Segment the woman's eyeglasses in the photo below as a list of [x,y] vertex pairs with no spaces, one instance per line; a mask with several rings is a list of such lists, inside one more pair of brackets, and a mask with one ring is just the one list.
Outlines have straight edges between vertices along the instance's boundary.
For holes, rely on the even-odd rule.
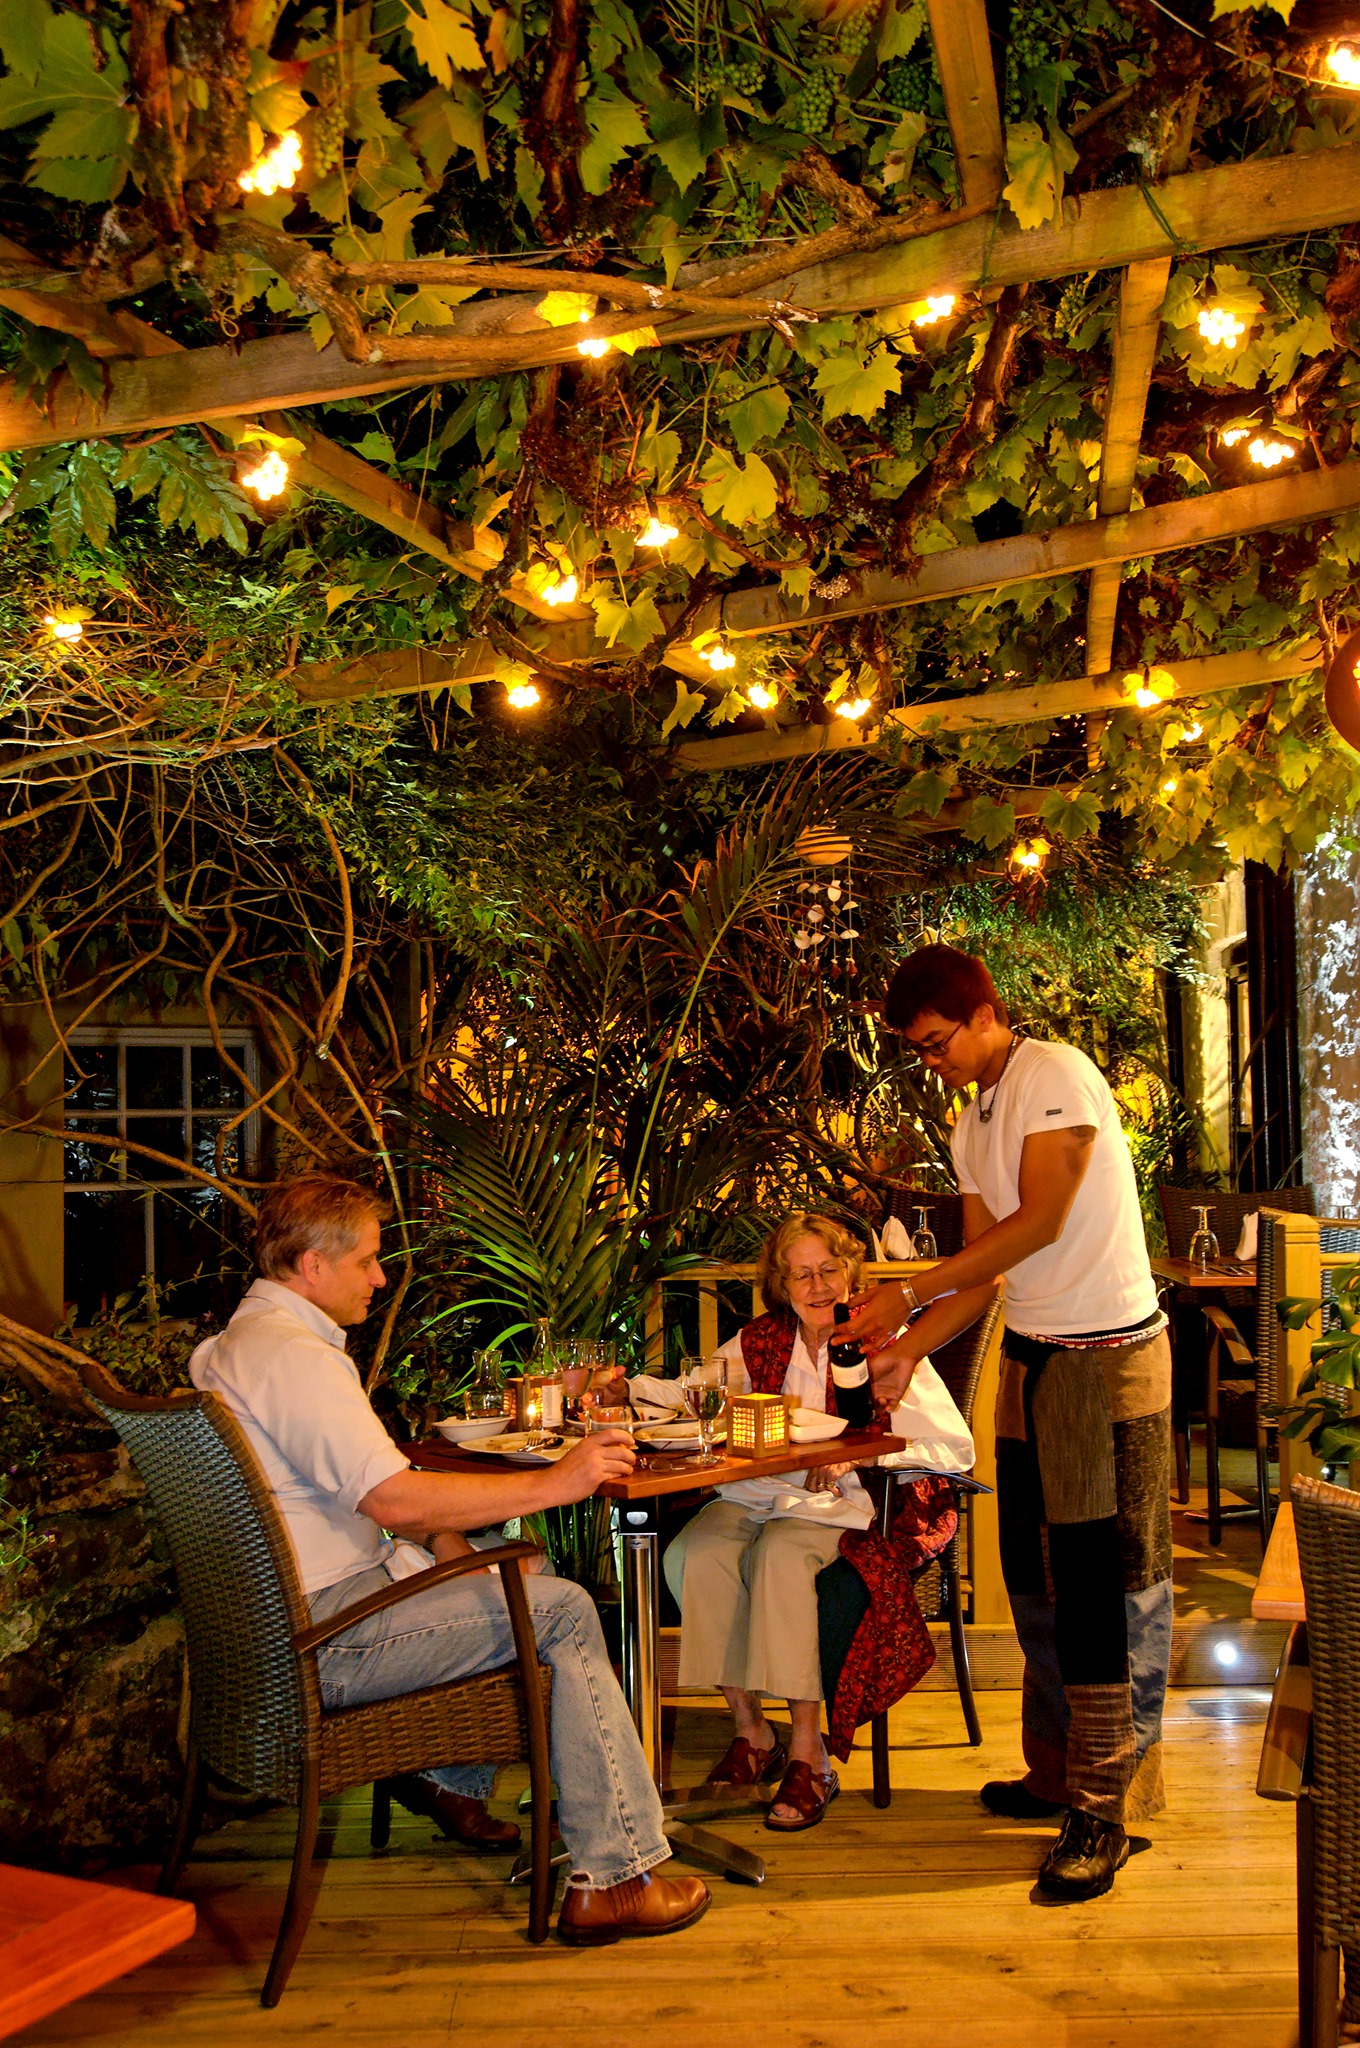
[[843,1276],[845,1269],[844,1261],[837,1261],[824,1264],[817,1268],[804,1268],[789,1272],[787,1276],[789,1283],[799,1285],[807,1285],[819,1280],[825,1284],[831,1284]]

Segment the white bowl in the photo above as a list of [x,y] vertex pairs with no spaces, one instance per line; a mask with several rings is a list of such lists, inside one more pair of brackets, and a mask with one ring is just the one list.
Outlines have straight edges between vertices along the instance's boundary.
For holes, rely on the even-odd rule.
[[799,1408],[794,1410],[791,1419],[791,1440],[795,1443],[813,1443],[832,1440],[840,1435],[847,1427],[847,1418],[830,1416],[818,1411]]
[[435,1429],[448,1441],[458,1443],[500,1435],[505,1429],[507,1418],[503,1415],[470,1419],[458,1417],[452,1417],[436,1422]]

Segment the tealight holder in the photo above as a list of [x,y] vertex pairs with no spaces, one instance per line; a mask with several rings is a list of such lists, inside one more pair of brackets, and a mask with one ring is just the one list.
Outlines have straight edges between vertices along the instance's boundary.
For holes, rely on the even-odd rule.
[[729,1403],[727,1449],[729,1456],[755,1458],[788,1450],[790,1444],[789,1405],[784,1396],[772,1394],[747,1394],[733,1396]]

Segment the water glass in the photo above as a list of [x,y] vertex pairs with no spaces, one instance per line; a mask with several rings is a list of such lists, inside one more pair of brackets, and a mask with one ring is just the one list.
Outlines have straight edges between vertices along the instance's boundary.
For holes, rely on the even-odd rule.
[[713,1447],[713,1432],[726,1407],[727,1397],[726,1389],[721,1379],[714,1376],[711,1364],[700,1359],[684,1359],[679,1383],[687,1406],[699,1426],[701,1447],[695,1462],[704,1465],[721,1462]]
[[929,1207],[919,1205],[916,1209],[916,1228],[912,1243],[912,1257],[917,1260],[935,1260],[938,1256],[938,1248],[935,1236],[928,1226]]
[[1203,1273],[1219,1261],[1220,1251],[1218,1240],[1209,1225],[1209,1217],[1212,1212],[1211,1205],[1194,1205],[1196,1227],[1190,1242],[1188,1257],[1190,1263]]

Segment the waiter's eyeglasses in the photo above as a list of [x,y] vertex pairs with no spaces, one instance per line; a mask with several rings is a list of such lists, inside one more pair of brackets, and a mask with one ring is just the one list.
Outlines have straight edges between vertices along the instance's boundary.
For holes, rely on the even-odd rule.
[[789,1272],[788,1279],[792,1284],[807,1285],[818,1280],[829,1285],[841,1278],[845,1269],[843,1260],[824,1264],[817,1268],[805,1268]]
[[953,1038],[963,1026],[963,1019],[944,1037],[918,1044],[909,1040],[905,1041],[904,1063],[911,1065],[933,1065],[944,1057]]

